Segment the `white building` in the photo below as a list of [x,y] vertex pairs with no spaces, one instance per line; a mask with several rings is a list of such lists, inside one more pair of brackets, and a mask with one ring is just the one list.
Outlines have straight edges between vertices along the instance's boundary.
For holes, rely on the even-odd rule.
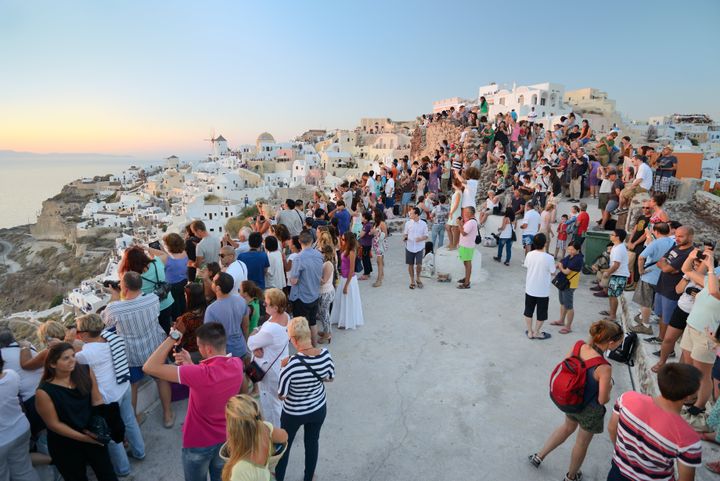
[[239,200],[225,199],[211,194],[209,195],[197,195],[191,202],[185,206],[185,214],[188,220],[195,219],[202,220],[206,225],[208,231],[223,236],[226,222],[231,218],[240,215],[243,209],[243,205]]
[[493,117],[499,113],[504,114],[514,109],[520,119],[526,119],[534,107],[538,122],[545,118],[548,122],[553,118],[563,115],[568,115],[572,109],[564,103],[564,85],[555,83],[546,82],[525,86],[512,86],[512,88],[504,88],[494,83],[479,88],[478,105],[481,97],[485,97],[489,105],[489,116]]

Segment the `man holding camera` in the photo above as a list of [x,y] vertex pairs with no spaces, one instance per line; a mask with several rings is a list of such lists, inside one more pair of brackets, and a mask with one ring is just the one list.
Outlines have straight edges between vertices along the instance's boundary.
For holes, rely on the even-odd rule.
[[[148,358],[166,336],[158,321],[159,311],[159,298],[153,293],[142,295],[142,279],[139,273],[132,271],[128,271],[122,276],[117,289],[111,287],[111,301],[102,313],[103,322],[108,329],[115,328],[117,334],[125,339],[130,376],[133,410],[137,409],[137,398],[138,384],[144,377],[142,366]],[[174,424],[175,417],[171,407],[171,393],[170,384],[160,379],[155,379],[157,384],[163,410],[164,420],[164,426],[170,429]]]

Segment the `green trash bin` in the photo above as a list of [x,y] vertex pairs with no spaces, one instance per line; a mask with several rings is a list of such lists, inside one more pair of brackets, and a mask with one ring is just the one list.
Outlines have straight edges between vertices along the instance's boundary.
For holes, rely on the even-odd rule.
[[607,245],[610,241],[610,235],[612,231],[596,231],[590,230],[585,233],[584,248],[584,258],[585,266],[589,268],[595,261],[605,250]]

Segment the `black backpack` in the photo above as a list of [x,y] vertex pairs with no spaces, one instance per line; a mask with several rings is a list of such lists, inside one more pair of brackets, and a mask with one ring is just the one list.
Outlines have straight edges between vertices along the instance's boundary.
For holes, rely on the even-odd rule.
[[622,344],[608,354],[608,358],[621,363],[624,363],[630,366],[634,366],[634,355],[637,348],[638,340],[638,335],[634,332],[628,332],[625,336]]

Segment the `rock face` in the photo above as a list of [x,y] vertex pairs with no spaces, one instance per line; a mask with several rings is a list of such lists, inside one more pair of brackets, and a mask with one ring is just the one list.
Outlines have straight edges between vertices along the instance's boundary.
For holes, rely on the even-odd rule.
[[[425,156],[433,158],[435,151],[442,144],[443,140],[447,140],[449,144],[458,144],[464,129],[460,126],[448,121],[430,123],[427,127],[419,126],[414,130],[411,141],[411,158],[417,160]],[[481,168],[478,189],[478,202],[484,201],[496,171],[495,166],[484,163]],[[464,152],[469,155],[480,150],[481,140],[477,132],[472,129],[467,129],[462,145]]]
[[720,237],[720,197],[705,191],[697,191],[689,202],[667,202],[664,207],[671,219],[680,221],[683,224],[693,226],[695,232],[694,237],[696,243],[700,243],[704,241],[717,241]]
[[75,241],[76,232],[75,225],[78,221],[83,209],[87,203],[95,194],[91,191],[83,191],[67,184],[58,195],[43,202],[42,210],[35,224],[30,227],[31,235],[37,239],[64,241],[70,243]]

